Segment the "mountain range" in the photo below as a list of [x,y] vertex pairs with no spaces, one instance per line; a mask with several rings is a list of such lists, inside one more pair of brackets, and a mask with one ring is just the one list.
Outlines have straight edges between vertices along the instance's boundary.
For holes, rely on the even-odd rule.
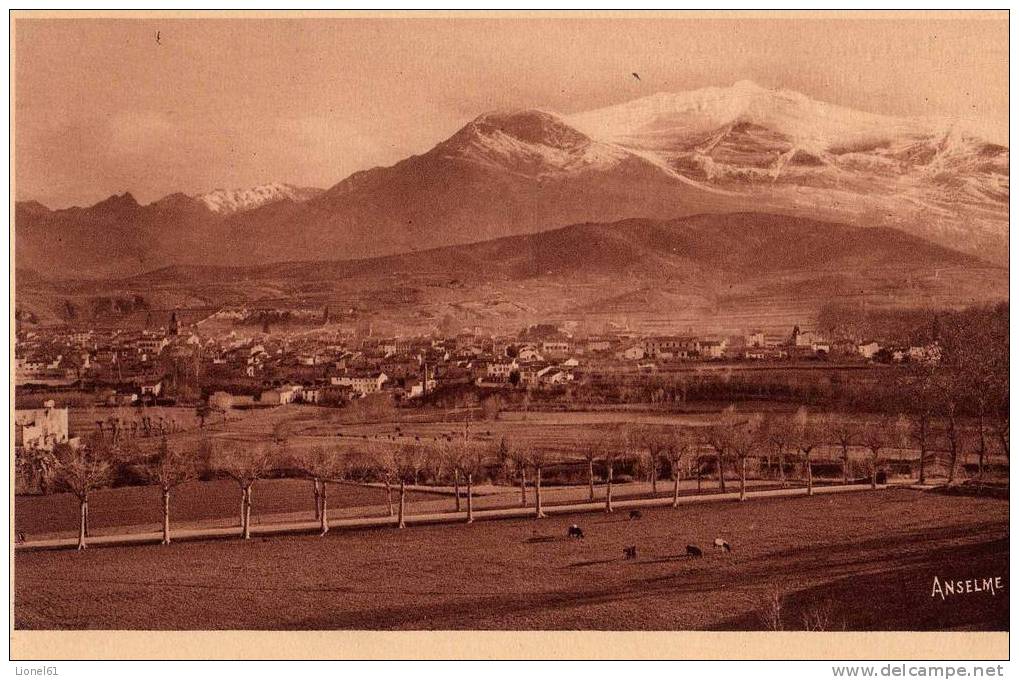
[[965,305],[1008,297],[1008,269],[892,228],[869,228],[766,213],[701,214],[672,220],[629,219],[611,223],[582,223],[554,230],[375,258],[277,263],[243,266],[175,265],[136,275],[108,280],[51,281],[29,274],[19,287],[19,311],[39,322],[84,321],[91,323],[165,322],[172,310],[189,321],[204,318],[224,306],[279,309],[332,310],[332,319],[427,333],[450,319],[456,328],[475,327],[511,332],[525,325],[554,319],[592,324],[595,329],[614,324],[650,331],[705,330],[737,332],[753,327],[787,331],[795,324],[809,323],[824,304],[832,302],[857,308],[936,307]]
[[949,123],[876,116],[817,101],[800,94],[741,82],[729,87],[659,94],[602,109],[565,116],[541,110],[500,111],[483,114],[428,151],[388,166],[357,172],[324,191],[281,184],[193,196],[176,193],[142,206],[130,194],[116,195],[89,207],[51,210],[32,200],[15,205],[16,266],[49,279],[123,277],[173,265],[256,266],[275,262],[364,258],[418,251],[551,230],[572,224],[640,218],[666,220],[687,216],[753,211],[873,228],[891,228],[999,265],[1008,261],[1008,148],[984,141]]
[[297,202],[302,202],[319,194],[323,191],[317,188],[299,187],[287,184],[273,183],[246,189],[219,189],[194,197],[211,211],[220,214],[230,214],[253,209],[269,203],[286,200]]

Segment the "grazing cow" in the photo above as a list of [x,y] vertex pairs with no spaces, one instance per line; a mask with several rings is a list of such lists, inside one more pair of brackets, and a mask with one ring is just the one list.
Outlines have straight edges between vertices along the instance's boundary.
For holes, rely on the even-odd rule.
[[628,560],[637,559],[637,551],[636,546],[632,546],[623,548],[624,555],[624,559]]
[[642,512],[639,510],[633,509],[635,510],[630,510],[629,515],[630,520],[638,519],[642,519]]
[[716,538],[714,541],[714,545],[719,548],[726,552],[731,552],[732,548],[728,542],[721,538]]
[[692,558],[702,558],[703,554],[702,550],[698,547],[694,545],[688,545],[686,548],[686,554]]
[[568,538],[584,539],[584,534],[582,530],[579,526],[575,525],[571,525],[568,530]]

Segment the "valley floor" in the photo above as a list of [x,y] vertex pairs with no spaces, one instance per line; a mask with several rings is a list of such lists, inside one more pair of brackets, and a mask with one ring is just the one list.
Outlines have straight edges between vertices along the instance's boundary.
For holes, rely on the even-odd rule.
[[[1008,586],[1008,501],[899,488],[867,492],[645,509],[643,519],[630,520],[626,514],[585,514],[436,526],[332,532],[325,537],[300,536],[69,551],[18,553],[14,559],[16,629],[238,629],[763,630],[778,629],[871,630],[1008,630],[1008,592],[932,597],[933,579],[952,580],[1001,576]],[[567,540],[566,527],[575,523],[584,527],[585,540]],[[715,537],[723,537],[735,547],[729,555],[712,547]],[[700,560],[685,557],[687,544],[699,545],[706,555]],[[623,560],[622,548],[636,546],[637,560]]]

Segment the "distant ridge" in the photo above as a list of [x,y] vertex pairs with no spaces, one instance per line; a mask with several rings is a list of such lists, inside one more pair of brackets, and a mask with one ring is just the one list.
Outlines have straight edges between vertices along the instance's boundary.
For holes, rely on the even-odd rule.
[[321,193],[323,189],[299,187],[283,183],[272,183],[245,189],[219,189],[194,197],[213,212],[223,214],[230,214],[259,207],[266,204],[284,200],[290,200],[296,202],[303,202]]
[[217,308],[225,304],[354,310],[361,318],[384,319],[400,327],[428,327],[447,315],[481,326],[508,330],[542,318],[646,318],[708,326],[739,322],[764,325],[807,320],[830,300],[883,307],[958,306],[1008,298],[1008,269],[889,227],[866,228],[774,214],[747,213],[704,214],[668,220],[628,219],[610,223],[583,223],[548,231],[380,257],[326,261],[295,261],[243,266],[175,265],[124,278],[52,286],[37,278],[19,283],[19,307],[53,323],[68,298],[78,309],[88,309],[90,298],[140,295],[157,308]]
[[602,109],[566,116],[532,108],[484,113],[428,151],[386,167],[357,172],[324,191],[278,183],[240,190],[218,190],[195,197],[176,194],[141,207],[128,192],[88,207],[52,211],[32,201],[16,204],[16,255],[21,266],[85,276],[127,275],[171,264],[250,265],[300,259],[329,260],[399,253],[553,229],[568,224],[752,210],[871,227],[892,227],[999,264],[1007,260],[1009,176],[1009,149],[972,136],[958,122],[904,119],[858,112],[784,90],[771,90],[743,80],[731,86],[654,95]]

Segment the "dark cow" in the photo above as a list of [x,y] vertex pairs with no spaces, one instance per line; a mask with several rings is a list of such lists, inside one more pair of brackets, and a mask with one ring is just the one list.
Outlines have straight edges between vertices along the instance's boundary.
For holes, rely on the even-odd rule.
[[636,546],[632,546],[623,548],[624,555],[624,559],[628,560],[637,559],[637,551]]
[[728,542],[721,538],[715,538],[714,545],[719,548],[728,553],[732,551],[732,547]]
[[701,549],[694,545],[688,545],[686,548],[686,554],[692,558],[699,558],[703,557],[703,553]]
[[633,520],[642,518],[642,512],[639,510],[633,509],[635,510],[630,510],[629,515],[629,519]]
[[579,526],[575,525],[571,525],[568,530],[568,538],[584,539],[584,534],[582,530]]

